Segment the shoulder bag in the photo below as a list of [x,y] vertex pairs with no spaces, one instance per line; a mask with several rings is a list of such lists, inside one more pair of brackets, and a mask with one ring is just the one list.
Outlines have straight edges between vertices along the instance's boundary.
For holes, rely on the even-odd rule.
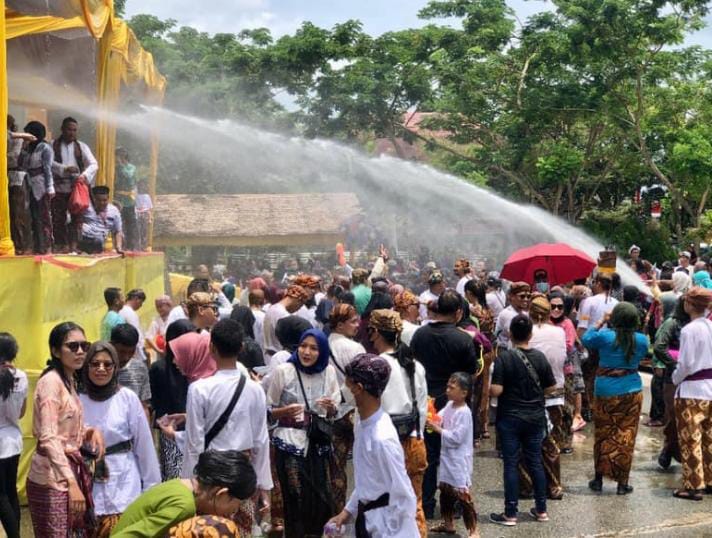
[[408,371],[409,382],[411,390],[412,402],[412,407],[410,413],[390,415],[391,420],[398,434],[400,440],[402,441],[408,438],[414,430],[417,432],[417,437],[420,438],[420,416],[417,403],[415,387],[415,364],[413,364],[412,371]]
[[236,404],[240,397],[246,383],[246,376],[242,374],[231,399],[226,408],[207,433],[205,437],[204,450],[207,450],[212,442],[223,429],[226,424],[236,405]]
[[307,436],[311,442],[320,446],[328,446],[331,442],[333,434],[333,426],[331,421],[326,418],[320,416],[310,408],[299,369],[296,365],[294,365],[303,397],[306,410],[305,416],[308,415],[307,432]]

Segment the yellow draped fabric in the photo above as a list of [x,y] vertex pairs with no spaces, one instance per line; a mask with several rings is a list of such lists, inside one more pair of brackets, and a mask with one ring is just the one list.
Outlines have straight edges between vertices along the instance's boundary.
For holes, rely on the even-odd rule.
[[[162,104],[166,82],[155,66],[152,55],[144,50],[136,37],[125,22],[113,17],[113,0],[66,0],[65,11],[76,15],[70,18],[48,15],[34,16],[7,9],[4,0],[0,0],[0,6],[4,20],[1,25],[4,33],[0,50],[2,77],[0,81],[0,96],[3,118],[7,113],[7,73],[5,48],[6,40],[28,35],[84,28],[95,38],[99,40],[99,50],[97,56],[97,98],[102,116],[97,126],[96,147],[100,167],[97,177],[97,184],[103,184],[113,187],[115,162],[116,128],[111,119],[119,104],[122,84],[129,86],[138,85],[144,89],[144,102],[151,104]],[[0,256],[14,254],[10,233],[7,179],[7,173],[0,173]],[[151,138],[151,161],[149,183],[149,192],[155,196],[158,150],[158,138],[154,134]],[[7,169],[6,146],[0,146],[1,155],[0,166],[3,171]]]
[[[7,165],[7,136],[2,136],[0,143],[0,256],[14,255],[14,246],[10,234],[9,201]],[[5,23],[5,4],[4,0],[0,0],[0,51],[0,117],[3,118],[7,116],[8,105],[7,82],[6,55]]]

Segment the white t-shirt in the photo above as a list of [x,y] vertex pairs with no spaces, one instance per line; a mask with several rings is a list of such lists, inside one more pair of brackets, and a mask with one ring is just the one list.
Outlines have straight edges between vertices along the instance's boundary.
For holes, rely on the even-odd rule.
[[[529,343],[531,348],[541,351],[546,357],[552,369],[556,382],[557,388],[563,388],[565,380],[564,373],[564,364],[567,356],[565,331],[561,328],[547,323],[545,324],[534,324],[532,333],[532,337]],[[560,398],[550,398],[546,399],[546,406],[564,405],[564,397]]]
[[595,325],[607,314],[611,312],[618,303],[618,300],[605,293],[600,293],[594,296],[586,298],[581,305],[577,316],[578,322],[578,329],[587,329]]
[[473,465],[473,422],[471,409],[466,405],[454,409],[451,400],[446,405],[438,414],[442,419],[442,445],[440,457],[440,465],[438,469],[438,482],[443,482],[459,489],[466,489],[470,488]]
[[26,375],[22,370],[14,369],[15,384],[7,399],[0,398],[0,459],[8,458],[20,454],[23,448],[22,434],[19,426],[20,414],[28,392],[28,380]]

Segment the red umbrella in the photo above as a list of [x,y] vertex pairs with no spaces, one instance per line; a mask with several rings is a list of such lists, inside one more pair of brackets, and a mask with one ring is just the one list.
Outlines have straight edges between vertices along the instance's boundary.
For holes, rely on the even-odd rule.
[[593,259],[583,252],[563,243],[550,244],[542,243],[519,250],[513,253],[505,263],[500,277],[512,281],[523,281],[534,284],[534,273],[541,268],[547,272],[549,284],[553,286],[566,283],[577,279],[588,278],[597,264]]

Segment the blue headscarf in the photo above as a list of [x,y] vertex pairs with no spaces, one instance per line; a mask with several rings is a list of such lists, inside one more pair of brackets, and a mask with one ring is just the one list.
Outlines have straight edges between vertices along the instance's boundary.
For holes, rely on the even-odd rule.
[[299,340],[299,346],[307,337],[311,336],[316,339],[319,350],[319,355],[317,360],[313,365],[306,367],[300,362],[298,355],[298,348],[293,352],[288,361],[292,363],[302,372],[309,374],[321,373],[328,366],[330,354],[328,340],[326,336],[321,330],[315,329],[309,329],[303,332]]
[[693,276],[693,281],[694,285],[702,287],[708,289],[712,289],[712,280],[710,276],[709,272],[703,270],[696,272]]

